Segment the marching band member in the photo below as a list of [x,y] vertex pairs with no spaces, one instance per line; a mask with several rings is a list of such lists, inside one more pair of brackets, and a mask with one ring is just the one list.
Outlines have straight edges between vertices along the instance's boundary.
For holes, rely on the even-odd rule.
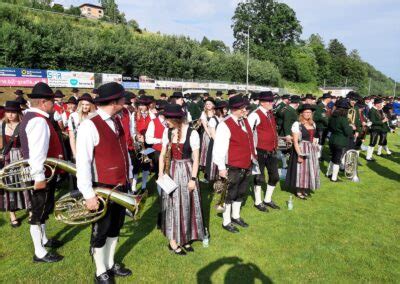
[[340,168],[341,160],[348,146],[349,137],[353,137],[353,130],[355,130],[355,125],[350,125],[350,122],[348,120],[348,110],[350,107],[347,99],[341,99],[337,101],[335,106],[336,108],[329,119],[328,128],[331,133],[329,141],[329,146],[331,154],[331,160],[328,167],[326,175],[332,182],[336,182]]
[[331,94],[329,93],[324,93],[321,98],[321,102],[318,104],[314,113],[314,121],[316,124],[317,132],[317,136],[319,140],[320,150],[319,156],[322,161],[322,152],[328,132],[328,125],[329,115],[328,106],[331,101]]
[[69,133],[68,131],[70,145],[74,159],[76,159],[76,143],[77,131],[80,124],[89,117],[94,114],[96,110],[93,99],[89,93],[85,93],[77,100],[78,104],[76,112],[72,113],[69,117],[68,125]]
[[63,126],[62,115],[64,111],[64,107],[62,101],[62,100],[65,96],[62,92],[61,90],[57,90],[53,93],[55,94],[54,111],[54,121],[59,124],[60,129],[63,129]]
[[243,117],[246,110],[246,101],[240,94],[229,98],[229,104],[231,115],[224,121],[220,123],[217,129],[213,153],[213,161],[218,167],[220,177],[228,179],[228,189],[225,202],[226,208],[223,214],[223,222],[222,227],[228,231],[234,233],[240,232],[233,223],[243,227],[248,227],[248,225],[240,216],[240,208],[247,190],[252,162],[256,157],[252,132],[248,121]]
[[62,129],[66,131],[67,135],[69,130],[68,128],[68,124],[69,118],[72,113],[76,111],[77,105],[78,103],[75,97],[71,96],[66,103],[66,108],[64,112],[62,114],[63,127]]
[[368,132],[368,120],[365,114],[366,113],[365,111],[367,107],[367,106],[361,99],[356,105],[359,111],[359,115],[362,127],[360,132],[356,140],[355,147],[359,155],[362,143],[363,143]]
[[[186,119],[189,124],[192,120],[191,114],[188,110],[188,108],[185,103],[184,100],[182,92],[174,92],[170,97],[170,103],[180,105],[185,112],[186,114]],[[203,100],[199,100],[202,102],[203,106],[203,107],[200,108],[202,109],[204,108],[204,105]]]
[[[281,122],[281,124],[279,128],[279,136],[285,137],[286,141],[288,142],[292,142],[292,134],[291,130],[293,123],[297,121],[298,115],[296,111],[299,106],[301,100],[299,96],[293,94],[290,98],[289,104],[282,108],[280,112]],[[282,164],[282,168],[287,168],[287,161],[285,153],[278,151],[282,153],[278,153],[281,158]]]
[[164,130],[162,141],[163,144],[159,162],[159,177],[163,176],[165,173],[169,174],[178,186],[172,193],[167,194],[162,190],[162,220],[161,227],[162,231],[169,241],[169,249],[178,255],[184,255],[188,252],[193,252],[194,250],[191,245],[192,241],[197,240],[202,240],[204,237],[204,228],[201,205],[200,188],[197,179],[199,164],[199,157],[200,139],[198,133],[189,126],[185,118],[186,114],[182,109],[180,105],[174,104],[170,104],[165,107],[164,113],[169,129]]
[[206,180],[202,181],[207,183],[216,179],[217,173],[217,169],[216,165],[212,161],[212,151],[214,143],[215,135],[215,131],[218,124],[218,121],[215,115],[215,102],[213,98],[209,97],[203,102],[205,103],[203,112],[202,113],[200,119],[204,130],[202,138],[200,157],[200,166],[204,168],[204,176]]
[[293,123],[292,127],[293,145],[290,155],[289,165],[285,183],[290,188],[295,189],[296,198],[297,197],[305,201],[310,195],[307,191],[316,189],[320,187],[319,166],[318,156],[319,150],[318,144],[316,140],[316,127],[311,115],[315,109],[314,105],[304,104],[298,108],[299,116],[299,120]]
[[[375,145],[378,143],[378,155],[381,155],[382,147],[389,156],[392,152],[388,149],[387,142],[387,134],[390,130],[388,123],[388,119],[383,111],[383,102],[381,98],[375,98],[374,105],[369,112],[369,118],[372,123],[370,130],[370,144],[367,151],[366,160],[369,161],[374,161],[374,159],[372,158]],[[379,136],[379,142],[377,141]]]
[[[135,151],[140,151],[144,150],[145,146],[145,137],[144,137],[151,119],[148,106],[152,103],[152,99],[146,95],[141,95],[137,101],[137,107],[135,115],[135,127],[136,125],[135,134],[135,141],[139,142],[143,147],[140,147],[140,149],[135,149]],[[136,193],[136,188],[138,177],[140,172],[142,172],[142,179],[141,190],[143,191],[146,189],[148,176],[149,176],[151,165],[148,163],[144,163],[140,160],[138,154],[133,161],[133,172],[134,170],[133,185],[134,193]]]
[[352,91],[348,93],[346,97],[349,101],[350,109],[349,107],[348,113],[348,117],[351,126],[355,125],[352,137],[349,138],[349,145],[347,150],[351,149],[355,149],[355,144],[357,139],[359,135],[362,130],[362,124],[359,115],[359,111],[357,105],[356,107],[357,102],[361,99],[360,95]]
[[20,125],[20,137],[22,154],[24,159],[28,159],[29,164],[31,168],[30,172],[34,182],[34,189],[31,196],[32,214],[30,221],[30,231],[35,250],[33,260],[36,262],[57,262],[62,260],[62,256],[54,252],[47,252],[46,247],[57,247],[61,245],[59,241],[47,239],[45,223],[54,207],[54,197],[56,181],[55,179],[47,183],[45,177],[44,161],[47,157],[58,158],[63,158],[63,150],[61,142],[57,133],[50,119],[50,115],[53,111],[54,101],[54,94],[51,88],[47,84],[40,82],[33,87],[32,93],[27,96],[31,99],[31,107],[24,116]]
[[[248,118],[249,124],[254,131],[258,161],[261,174],[255,176],[254,183],[255,204],[254,205],[257,209],[263,212],[268,212],[267,206],[268,206],[274,209],[281,209],[272,200],[272,196],[276,185],[279,181],[278,162],[276,152],[278,144],[278,138],[275,119],[272,111],[273,107],[274,97],[272,92],[268,91],[269,92],[261,92],[258,98],[260,102],[260,106],[256,111],[252,112]],[[265,180],[265,168],[267,168],[268,174],[268,182],[264,201],[261,200],[261,193],[262,185]]]
[[[114,117],[123,108],[124,100],[124,88],[116,82],[111,82],[98,87],[98,96],[95,101],[98,106],[97,114],[83,121],[78,129],[76,158],[78,187],[86,201],[86,205],[89,210],[97,210],[99,206],[98,199],[93,189],[94,185],[104,186],[127,193],[129,182],[132,177],[132,168],[126,143],[124,130],[119,120]],[[110,202],[105,216],[93,224],[90,244],[93,257],[96,266],[95,283],[114,283],[113,276],[128,276],[132,274],[130,270],[115,262],[114,257],[120,230],[123,225],[125,216],[125,208],[115,203]]]
[[[22,119],[22,110],[18,102],[14,101],[6,101],[4,109],[5,111],[5,118],[2,123],[1,131],[2,139],[2,151],[1,153],[4,166],[22,159],[21,146],[19,135],[20,123]],[[19,227],[21,224],[14,213],[19,210],[26,209],[30,210],[30,201],[31,191],[11,192],[0,189],[0,211],[6,211],[10,212],[10,225],[14,228]]]
[[216,116],[219,122],[223,121],[227,116],[228,114],[228,103],[227,101],[223,101],[221,100],[216,102],[215,111]]
[[117,114],[119,118],[125,134],[125,137],[129,155],[132,161],[134,158],[134,148],[135,126],[135,113],[130,111],[133,110],[132,106],[131,97],[131,93],[129,92],[125,92],[124,95],[124,102],[123,109]]

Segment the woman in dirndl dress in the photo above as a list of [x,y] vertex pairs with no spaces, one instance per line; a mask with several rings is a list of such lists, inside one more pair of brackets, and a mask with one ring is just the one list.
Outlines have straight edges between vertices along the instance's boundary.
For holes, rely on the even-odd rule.
[[162,203],[162,216],[161,229],[163,233],[169,241],[169,249],[178,255],[184,255],[188,252],[193,252],[194,250],[191,245],[192,241],[204,239],[204,228],[201,204],[200,189],[197,179],[199,164],[199,155],[200,141],[198,133],[188,125],[185,119],[185,113],[179,105],[175,104],[165,106],[164,114],[169,128],[166,129],[163,136],[163,145],[159,162],[159,178],[168,173],[178,186],[174,191],[168,194],[163,190],[161,195]]
[[[7,101],[5,107],[5,117],[2,124],[2,152],[4,164],[5,166],[11,163],[22,159],[20,139],[19,138],[19,124],[22,118],[22,110],[18,102],[14,101]],[[11,192],[0,189],[0,211],[5,211],[10,212],[10,224],[13,228],[20,226],[20,223],[16,216],[15,212],[24,209],[30,209],[30,191]]]
[[306,200],[311,190],[313,191],[320,187],[319,163],[318,156],[319,149],[318,144],[318,139],[316,138],[316,126],[312,119],[312,114],[315,109],[313,105],[307,104],[303,104],[298,110],[299,114],[299,121],[295,122],[292,127],[293,145],[290,156],[288,170],[286,178],[286,186],[294,190],[297,197],[303,200]]
[[212,152],[215,135],[216,127],[218,123],[218,120],[215,114],[215,102],[213,98],[210,97],[205,100],[204,110],[201,115],[200,119],[204,130],[202,137],[200,156],[200,166],[203,167],[204,171],[205,182],[214,181],[217,175],[217,169],[216,165],[212,161]]

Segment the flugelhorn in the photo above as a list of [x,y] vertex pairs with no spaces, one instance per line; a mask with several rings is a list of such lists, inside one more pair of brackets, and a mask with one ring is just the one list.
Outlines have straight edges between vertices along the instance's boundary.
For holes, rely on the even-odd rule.
[[[34,181],[30,173],[31,169],[29,165],[28,160],[21,160],[12,163],[4,167],[0,172],[0,188],[12,192],[16,192],[21,191],[30,190],[34,188]],[[49,181],[53,179],[57,168],[65,171],[72,174],[76,175],[76,170],[75,165],[69,162],[60,159],[52,158],[47,158],[44,163],[45,171],[47,175],[46,177],[46,181]]]

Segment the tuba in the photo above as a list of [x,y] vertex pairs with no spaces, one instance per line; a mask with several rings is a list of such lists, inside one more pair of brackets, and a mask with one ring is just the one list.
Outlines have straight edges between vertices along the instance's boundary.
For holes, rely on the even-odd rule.
[[358,175],[358,154],[356,150],[349,150],[345,153],[344,160],[344,169],[345,175],[346,177],[354,182],[358,182],[360,181]]
[[99,201],[99,208],[95,211],[91,211],[86,207],[85,200],[80,192],[71,192],[61,197],[55,204],[54,214],[56,220],[69,225],[86,225],[97,221],[105,215],[107,211],[107,205],[109,201],[115,202],[129,210],[132,214],[134,219],[137,220],[140,218],[140,212],[142,212],[144,202],[140,202],[147,196],[147,192],[142,195],[133,195],[116,191],[115,190],[118,186],[112,189],[100,187],[93,188]]
[[[15,192],[28,190],[32,190],[34,187],[34,183],[30,173],[30,168],[28,160],[21,160],[12,163],[4,167],[0,172],[0,188],[11,192]],[[76,170],[75,165],[71,163],[64,160],[53,158],[47,158],[44,163],[44,167],[47,174],[46,179],[47,182],[53,179],[55,175],[56,168],[60,169],[72,174],[76,174]]]

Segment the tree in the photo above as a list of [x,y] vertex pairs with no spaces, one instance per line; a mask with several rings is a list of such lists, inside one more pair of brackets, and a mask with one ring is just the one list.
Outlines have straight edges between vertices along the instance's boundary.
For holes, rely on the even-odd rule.
[[202,40],[200,45],[205,48],[209,50],[209,51],[216,52],[228,53],[229,51],[229,47],[225,45],[225,44],[223,41],[219,40],[211,40],[211,41],[206,37],[204,36]]
[[64,13],[64,7],[60,4],[54,4],[52,8],[52,11],[60,13]]
[[139,25],[136,20],[132,19],[127,22],[127,26],[131,27],[132,28],[136,31],[140,33],[142,32],[142,31],[139,26]]
[[325,46],[323,40],[321,36],[317,34],[312,34],[309,38],[307,42],[307,44],[312,50],[315,56],[316,61],[317,65],[317,70],[316,74],[317,78],[317,82],[321,85],[325,82],[323,81],[327,79],[331,76],[330,71],[331,57],[329,53],[325,48]]
[[81,16],[81,11],[79,7],[76,7],[72,5],[68,8],[70,9],[65,10],[64,13],[72,15]]
[[127,23],[125,16],[125,14],[120,12],[116,3],[115,0],[99,0],[99,2],[104,9],[105,9],[103,18],[104,20],[116,23],[125,24]]

